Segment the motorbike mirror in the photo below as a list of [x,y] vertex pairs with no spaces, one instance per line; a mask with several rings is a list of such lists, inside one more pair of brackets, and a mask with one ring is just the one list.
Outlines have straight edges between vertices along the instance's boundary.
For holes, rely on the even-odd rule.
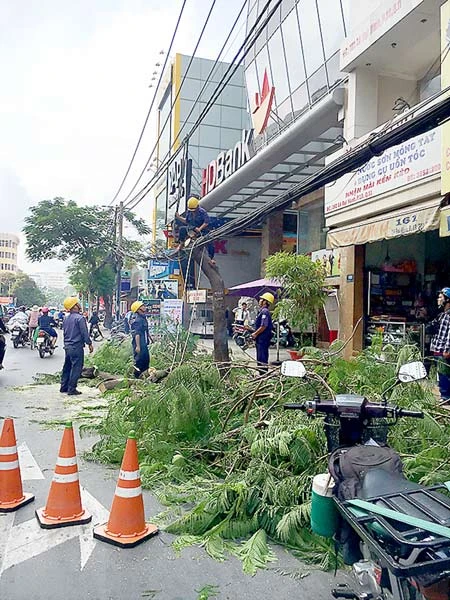
[[407,363],[401,366],[398,372],[398,378],[400,382],[405,383],[409,382],[416,381],[426,378],[427,372],[424,364],[420,361],[414,361],[416,362]]
[[281,373],[288,377],[293,377],[304,378],[306,374],[306,369],[302,362],[296,361],[283,361],[281,367]]

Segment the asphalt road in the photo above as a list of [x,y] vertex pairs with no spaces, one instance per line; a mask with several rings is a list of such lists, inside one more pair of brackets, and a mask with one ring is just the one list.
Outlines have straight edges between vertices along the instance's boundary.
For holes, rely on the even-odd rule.
[[[75,432],[83,503],[93,514],[92,524],[52,530],[40,529],[34,515],[35,509],[45,505],[62,434],[62,426],[49,427],[49,423],[71,417],[79,411],[80,403],[98,403],[102,401],[96,389],[80,387],[84,394],[76,398],[60,395],[57,384],[42,386],[30,386],[37,372],[54,373],[62,368],[63,350],[60,344],[54,356],[40,359],[37,352],[26,348],[15,349],[8,344],[4,370],[0,372],[0,419],[9,416],[14,418],[18,446],[21,450],[20,458],[24,491],[34,493],[35,501],[13,513],[0,514],[0,600],[133,600],[153,598],[157,600],[194,600],[214,597],[220,600],[297,599],[329,600],[330,590],[337,583],[333,576],[316,570],[299,580],[288,575],[309,573],[308,569],[282,548],[274,548],[280,560],[252,577],[243,574],[241,564],[235,557],[221,563],[211,559],[202,548],[187,548],[179,555],[171,548],[174,537],[164,532],[132,549],[122,549],[92,539],[92,525],[106,521],[116,485],[118,470],[85,461],[81,453],[92,446],[96,438],[79,436],[75,420]],[[148,491],[143,493],[147,520],[163,509]],[[199,591],[208,586],[217,594],[201,596]]]

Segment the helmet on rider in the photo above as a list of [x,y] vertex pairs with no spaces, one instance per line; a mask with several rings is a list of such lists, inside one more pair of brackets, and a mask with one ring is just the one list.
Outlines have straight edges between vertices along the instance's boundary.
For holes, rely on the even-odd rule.
[[199,199],[194,196],[193,196],[189,198],[187,205],[188,210],[190,211],[194,211],[198,208],[199,204]]
[[63,303],[64,308],[68,311],[72,310],[77,304],[80,306],[80,301],[78,297],[72,296],[66,298]]
[[49,308],[45,306],[41,308],[42,312],[43,313],[45,314],[49,312]]
[[275,300],[275,298],[273,294],[269,292],[266,292],[260,296],[260,299],[266,300],[268,303],[273,304]]
[[143,302],[141,301],[136,301],[132,303],[130,309],[133,313],[136,313],[141,307],[145,306]]

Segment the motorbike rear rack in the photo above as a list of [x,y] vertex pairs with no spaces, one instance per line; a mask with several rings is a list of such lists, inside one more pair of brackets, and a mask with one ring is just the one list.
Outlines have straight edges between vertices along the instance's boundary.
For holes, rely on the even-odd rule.
[[[427,574],[450,572],[450,539],[433,534],[421,529],[374,514],[369,514],[353,506],[346,501],[334,499],[340,513],[358,534],[380,558],[386,568],[396,576],[405,578]],[[450,497],[439,492],[450,492],[445,485],[440,484],[432,486],[392,493],[364,499],[369,502],[441,525],[450,526]]]

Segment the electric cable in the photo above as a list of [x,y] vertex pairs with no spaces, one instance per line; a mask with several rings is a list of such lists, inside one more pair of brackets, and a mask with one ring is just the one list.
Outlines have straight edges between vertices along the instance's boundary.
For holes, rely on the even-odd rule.
[[[239,217],[202,237],[197,243],[198,247],[204,245],[214,240],[236,235],[244,230],[250,225],[260,222],[276,209],[283,209],[293,201],[339,178],[349,172],[359,168],[375,156],[379,156],[386,150],[418,135],[423,134],[447,121],[450,117],[450,85],[448,87],[403,114],[403,122],[390,131],[381,131],[372,135],[369,139],[362,142],[324,167],[319,171],[298,184],[285,191],[263,206],[246,215]],[[419,115],[413,116],[418,110],[423,110]]]
[[184,10],[187,0],[183,0],[182,6],[178,16],[176,24],[164,62],[160,74],[148,111],[146,116],[135,148],[128,166],[124,176],[115,195],[109,205],[113,205],[122,189],[126,179],[130,171],[145,131],[159,89],[165,70],[170,55]]
[[[126,203],[138,185],[143,175],[146,171],[152,157],[157,148],[163,133],[165,130],[170,119],[175,105],[181,93],[182,89],[199,46],[202,39],[217,0],[212,0],[211,6],[207,15],[193,51],[177,92],[173,100],[167,116],[159,132],[158,137],[146,163],[133,187],[125,198],[124,203]],[[171,147],[166,155],[170,153]]]
[[[229,66],[226,73],[222,77],[217,86],[215,91],[206,105],[200,117],[204,118],[214,104],[217,95],[219,95],[238,69],[245,58],[264,30],[276,10],[280,5],[283,0],[277,0],[276,4],[272,9],[257,31],[255,32],[257,26],[268,6],[272,0],[268,0],[262,11],[256,20]],[[143,200],[152,187],[154,182],[160,179],[163,173],[175,159],[177,154],[168,157],[167,161],[158,167],[158,170],[150,180],[126,205],[132,209]],[[195,124],[184,138],[183,143],[192,136],[194,132],[202,122],[198,119]],[[236,64],[235,61],[243,50],[245,50],[244,54],[238,60]],[[234,66],[233,72],[229,76],[227,75]],[[250,38],[254,33],[253,39]]]

